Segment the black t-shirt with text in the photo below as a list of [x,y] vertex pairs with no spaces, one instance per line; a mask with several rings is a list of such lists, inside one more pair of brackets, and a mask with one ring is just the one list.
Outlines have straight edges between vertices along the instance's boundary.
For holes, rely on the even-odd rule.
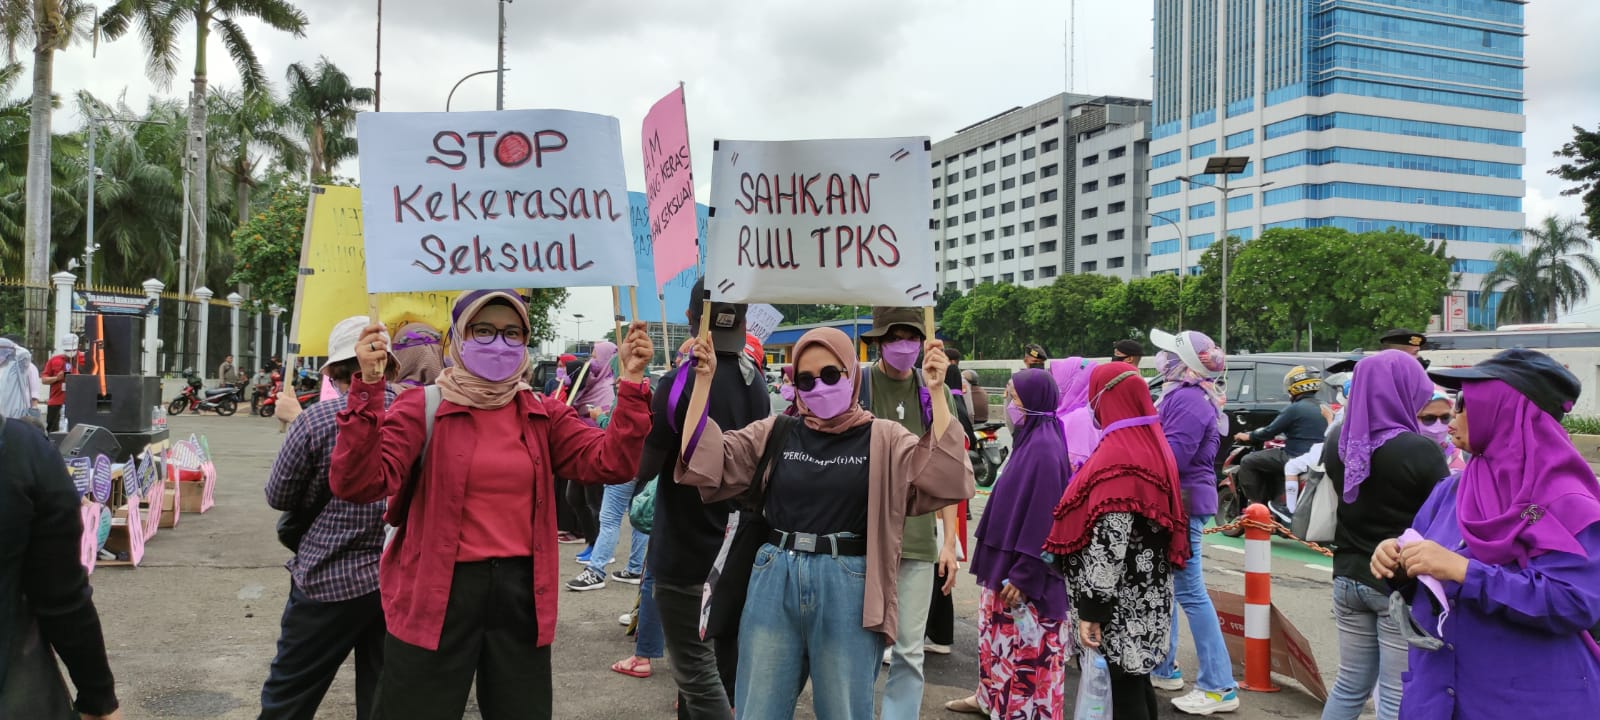
[[768,522],[776,530],[824,535],[845,532],[865,536],[867,532],[868,502],[868,460],[872,426],[868,423],[838,434],[822,433],[803,426],[794,429],[774,462],[772,475],[767,489],[765,509]]

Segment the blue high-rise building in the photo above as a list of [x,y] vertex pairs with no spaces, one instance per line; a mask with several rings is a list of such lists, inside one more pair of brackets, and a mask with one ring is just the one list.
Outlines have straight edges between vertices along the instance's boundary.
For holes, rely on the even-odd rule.
[[[1150,272],[1196,271],[1201,252],[1217,238],[1225,215],[1229,234],[1248,240],[1268,228],[1333,226],[1359,232],[1393,227],[1447,243],[1473,308],[1472,323],[1493,324],[1491,314],[1478,311],[1476,291],[1496,249],[1517,243],[1524,224],[1523,6],[1522,0],[1156,0],[1150,191]],[[1180,174],[1215,183],[1219,178],[1201,175],[1208,156],[1249,156],[1245,172],[1229,179],[1235,187],[1271,182],[1270,187],[1231,193],[1224,209],[1222,193],[1178,180]]]

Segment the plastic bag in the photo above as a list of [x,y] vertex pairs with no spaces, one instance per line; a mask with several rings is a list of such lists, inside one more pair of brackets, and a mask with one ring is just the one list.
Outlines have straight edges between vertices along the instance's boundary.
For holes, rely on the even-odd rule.
[[1084,648],[1082,652],[1081,675],[1078,686],[1078,693],[1073,716],[1074,720],[1110,720],[1112,716],[1111,704],[1112,700],[1109,668],[1104,657],[1094,649]]
[[1020,643],[1027,647],[1038,647],[1043,639],[1043,631],[1028,604],[1022,603],[1011,609],[1010,613],[1016,626]]

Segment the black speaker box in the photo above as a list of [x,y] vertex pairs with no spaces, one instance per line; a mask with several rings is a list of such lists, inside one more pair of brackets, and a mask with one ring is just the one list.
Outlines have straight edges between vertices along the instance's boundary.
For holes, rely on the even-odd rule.
[[116,440],[120,445],[120,450],[113,459],[116,462],[123,462],[134,455],[143,452],[149,444],[169,440],[169,428],[164,427],[157,429],[134,433],[113,433]]
[[58,449],[66,460],[75,457],[92,457],[103,454],[115,461],[122,455],[120,443],[114,434],[102,427],[86,424],[77,424],[58,442]]
[[154,408],[162,404],[159,378],[153,377],[120,375],[106,377],[106,395],[100,396],[100,378],[92,375],[68,375],[67,382],[66,415],[72,425],[85,423],[103,427],[115,433],[135,433],[148,431],[152,428]]
[[[104,375],[136,375],[142,372],[141,353],[144,318],[132,315],[103,314],[86,316],[84,338],[80,346],[84,353],[84,365],[80,372],[87,374],[99,374],[99,370],[95,365],[97,357],[95,343],[103,341]],[[101,332],[103,326],[103,338]]]

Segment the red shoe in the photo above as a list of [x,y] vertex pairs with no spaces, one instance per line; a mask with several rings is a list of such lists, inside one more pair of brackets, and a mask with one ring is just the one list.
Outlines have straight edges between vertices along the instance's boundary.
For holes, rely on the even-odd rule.
[[557,537],[558,543],[561,544],[576,544],[585,543],[584,539],[567,532],[560,532]]
[[649,678],[652,672],[650,659],[635,656],[617,662],[611,666],[611,671],[637,678]]

